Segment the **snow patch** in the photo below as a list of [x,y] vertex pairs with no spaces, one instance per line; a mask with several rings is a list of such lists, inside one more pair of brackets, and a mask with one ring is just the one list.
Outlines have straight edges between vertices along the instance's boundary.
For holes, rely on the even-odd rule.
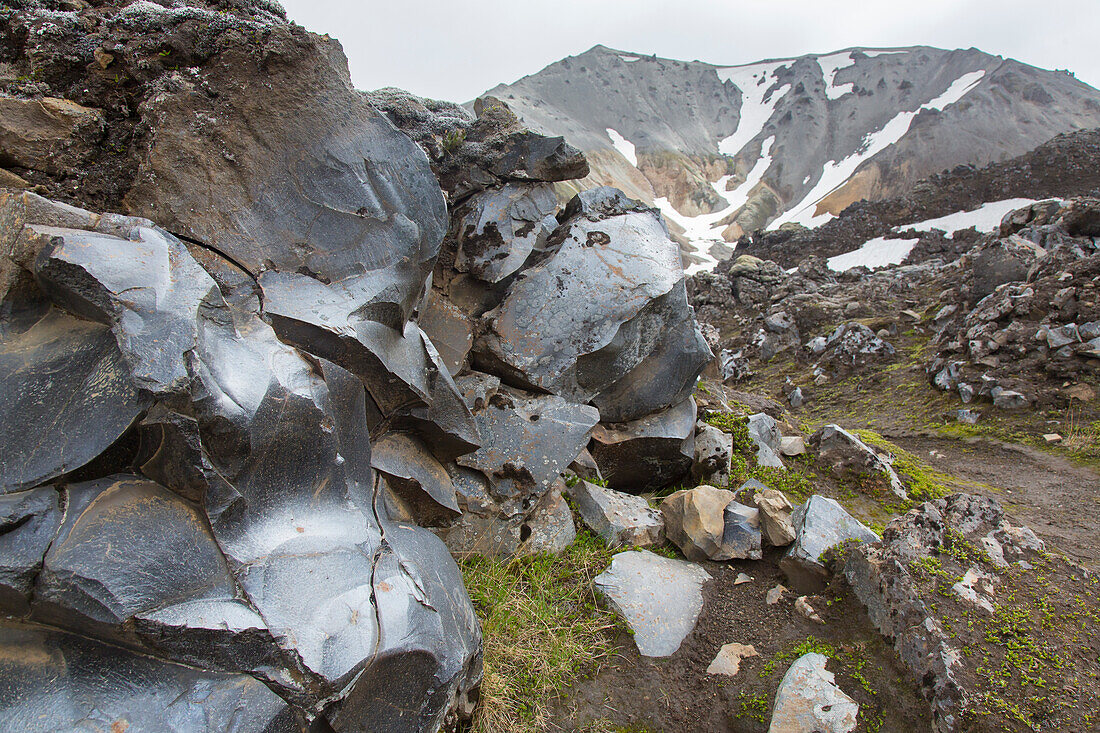
[[636,153],[635,145],[625,139],[622,135],[612,128],[606,128],[606,132],[612,143],[615,149],[629,161],[632,166],[637,167],[638,163]]
[[979,232],[986,233],[997,230],[1003,217],[1011,211],[1036,203],[1036,200],[1024,198],[1016,198],[987,203],[974,210],[958,212],[949,215],[912,224],[895,227],[895,231],[912,229],[918,231],[926,232],[936,229],[943,230],[949,237],[956,232],[973,227]]
[[631,56],[619,54],[619,58],[625,62],[635,62],[641,58],[637,56]]
[[866,57],[873,58],[885,55],[896,55],[908,52],[904,50],[869,50],[865,49],[861,51]]
[[834,271],[841,272],[860,266],[864,266],[872,269],[901,263],[908,255],[920,240],[916,239],[891,239],[882,237],[866,241],[860,248],[828,259],[827,266]]
[[719,154],[735,156],[753,139],[758,135],[771,117],[775,107],[791,88],[788,83],[768,94],[774,82],[774,75],[776,71],[789,65],[790,61],[779,61],[742,66],[715,68],[720,81],[734,83],[742,93],[742,101],[738,126],[732,135],[720,141],[718,145]]
[[732,176],[726,175],[711,184],[718,195],[724,199],[727,205],[719,211],[692,217],[683,216],[674,208],[666,197],[655,198],[655,204],[666,218],[682,227],[692,253],[703,260],[688,267],[686,271],[688,275],[715,268],[717,261],[710,253],[711,246],[716,243],[726,243],[721,234],[725,226],[718,223],[747,204],[753,189],[760,183],[772,162],[771,148],[775,141],[775,136],[770,136],[761,143],[760,156],[746,176],[745,180],[734,189],[727,192],[726,187]]
[[839,85],[835,85],[835,77],[839,70],[853,66],[855,62],[850,51],[820,57],[816,59],[821,70],[825,86],[825,94],[828,100],[838,99],[846,94],[854,92],[854,83],[847,83]]
[[915,117],[924,109],[940,111],[959,100],[979,83],[985,74],[983,69],[963,75],[951,83],[945,92],[914,111],[901,111],[881,129],[867,134],[857,150],[839,162],[831,160],[825,164],[818,182],[800,202],[772,221],[767,229],[772,230],[787,222],[795,222],[811,228],[821,225],[834,217],[830,212],[815,214],[817,203],[844,184],[862,164],[902,138],[908,131]]

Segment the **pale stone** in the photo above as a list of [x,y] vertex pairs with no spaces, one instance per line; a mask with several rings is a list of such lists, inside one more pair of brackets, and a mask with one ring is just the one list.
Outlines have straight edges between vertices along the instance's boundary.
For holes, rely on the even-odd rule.
[[769,733],[850,733],[857,725],[858,704],[835,684],[834,674],[826,670],[826,657],[817,653],[810,653],[801,657],[793,663],[784,676],[777,691]]
[[758,656],[758,653],[752,645],[745,645],[737,643],[724,644],[714,659],[707,668],[707,674],[716,675],[723,675],[732,677],[738,675],[741,659]]

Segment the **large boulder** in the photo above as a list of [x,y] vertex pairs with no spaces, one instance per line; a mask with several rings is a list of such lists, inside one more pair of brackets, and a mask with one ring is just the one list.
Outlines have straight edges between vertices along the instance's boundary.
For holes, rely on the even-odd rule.
[[[566,220],[555,234],[557,249],[551,257],[524,272],[524,277],[513,283],[501,304],[485,316],[489,329],[475,347],[478,362],[515,384],[526,385],[599,407],[603,422],[630,421],[676,404],[687,398],[711,352],[695,325],[687,297],[678,247],[669,237],[660,216],[655,211],[616,210],[587,217],[582,212]],[[601,195],[598,191],[579,194],[581,198]]]
[[667,409],[628,423],[597,425],[592,434],[591,454],[610,487],[630,493],[639,493],[671,484],[688,473],[694,456],[694,427],[696,419],[696,405],[691,397],[683,402]]
[[106,123],[102,110],[88,108],[69,100],[49,97],[22,99],[0,94],[0,150],[5,164],[62,175],[70,173],[88,159],[104,135]]

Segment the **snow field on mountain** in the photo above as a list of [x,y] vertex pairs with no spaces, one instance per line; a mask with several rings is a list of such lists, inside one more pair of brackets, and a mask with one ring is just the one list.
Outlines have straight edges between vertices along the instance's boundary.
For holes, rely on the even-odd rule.
[[829,160],[824,166],[818,182],[800,202],[772,221],[768,228],[772,230],[787,222],[794,222],[812,228],[820,225],[835,217],[827,211],[816,215],[816,206],[821,200],[844,184],[862,164],[902,138],[908,131],[915,117],[924,109],[940,111],[959,100],[979,83],[985,74],[985,69],[964,74],[951,83],[944,93],[923,105],[915,111],[904,111],[895,116],[882,128],[865,136],[860,149],[838,162]]
[[732,82],[742,92],[742,101],[738,126],[733,134],[719,142],[718,149],[722,155],[735,156],[754,138],[758,135],[771,117],[775,107],[791,88],[789,84],[783,85],[769,95],[768,91],[773,85],[775,71],[788,65],[790,61],[778,61],[743,66],[716,68],[716,73],[722,82]]
[[825,83],[825,94],[827,99],[834,100],[854,91],[854,84],[850,82],[839,85],[835,85],[835,77],[839,70],[855,65],[851,52],[840,53],[817,57],[817,62],[822,72],[823,79]]
[[864,266],[872,269],[889,265],[899,264],[904,260],[920,240],[916,239],[892,239],[884,237],[879,237],[864,243],[860,248],[828,259],[827,266],[834,271],[841,272],[860,266]]
[[728,203],[723,209],[717,212],[691,217],[681,215],[666,197],[655,198],[655,204],[666,218],[683,227],[692,252],[702,258],[705,262],[692,264],[687,271],[689,275],[704,270],[712,269],[718,262],[709,253],[710,246],[716,242],[723,242],[721,220],[740,209],[748,200],[752,190],[759,184],[772,162],[770,151],[776,136],[770,136],[762,142],[760,156],[742,183],[732,190],[725,189],[732,176],[727,175],[712,183],[714,190]]
[[989,202],[974,210],[958,212],[949,215],[912,224],[895,227],[895,230],[913,230],[927,232],[937,228],[949,236],[956,232],[973,227],[979,232],[986,233],[995,231],[1005,215],[1014,210],[1036,203],[1033,199],[1015,198],[993,202]]
[[611,128],[606,128],[606,132],[616,150],[627,159],[630,164],[636,167],[638,163],[636,155],[636,149],[634,144],[627,140],[619,133],[615,130]]

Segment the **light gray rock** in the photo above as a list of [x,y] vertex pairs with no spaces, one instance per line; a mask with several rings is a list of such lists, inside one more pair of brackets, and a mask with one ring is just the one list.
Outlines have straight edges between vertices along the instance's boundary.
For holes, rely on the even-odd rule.
[[995,407],[1007,410],[1018,410],[1030,407],[1030,401],[1026,396],[1019,392],[1005,389],[998,386],[993,388],[990,392]]
[[523,185],[508,183],[501,188],[488,190],[474,195],[461,204],[452,215],[454,236],[457,246],[454,268],[490,283],[496,283],[517,272],[524,264],[533,251],[545,248],[547,239],[558,223],[553,214],[557,207],[557,199],[552,186],[547,184]]
[[801,387],[797,387],[787,395],[788,403],[794,408],[796,409],[802,406],[805,400]]
[[748,417],[748,430],[749,436],[757,447],[757,461],[760,466],[779,468],[784,468],[784,464],[779,456],[780,442],[781,435],[775,419],[765,413],[758,413]]
[[981,413],[977,411],[969,409],[961,409],[956,411],[956,420],[965,424],[976,424],[980,419]]
[[[629,211],[595,219],[578,214],[561,225],[562,242],[551,258],[524,272],[524,277],[513,283],[500,306],[484,316],[489,331],[474,346],[487,370],[511,375],[513,379],[581,403],[592,401],[606,423],[635,420],[687,399],[699,373],[713,355],[696,327],[688,304],[678,246],[669,239],[658,213]],[[580,198],[600,195],[587,190]]]
[[652,508],[644,498],[604,488],[586,481],[580,481],[568,489],[568,494],[574,501],[583,522],[612,548],[628,546],[645,547],[661,543],[664,538],[664,520],[660,511]]
[[672,655],[695,626],[703,606],[702,585],[712,577],[703,568],[688,562],[667,558],[644,551],[626,551],[615,555],[608,569],[595,579],[595,591],[629,624],[640,655],[651,657],[666,657]]
[[859,705],[836,685],[833,673],[826,670],[827,657],[817,653],[809,653],[797,659],[786,672],[778,688],[768,733],[849,733],[856,728]]
[[780,453],[785,456],[791,457],[806,454],[806,447],[804,439],[800,436],[785,436],[780,439]]
[[695,457],[692,469],[692,478],[697,482],[721,487],[728,484],[732,457],[732,436],[705,422],[697,422],[695,432]]
[[723,544],[731,549],[731,553],[735,559],[750,559],[757,560],[762,557],[760,519],[758,509],[733,501],[726,505],[724,512],[724,519],[725,525],[723,537]]
[[814,495],[793,512],[792,521],[796,535],[794,543],[780,561],[780,566],[794,587],[805,592],[817,592],[823,589],[827,578],[827,571],[820,558],[830,548],[847,540],[857,540],[861,542],[874,542],[880,539],[877,535],[845,511],[835,500],[818,495]]

